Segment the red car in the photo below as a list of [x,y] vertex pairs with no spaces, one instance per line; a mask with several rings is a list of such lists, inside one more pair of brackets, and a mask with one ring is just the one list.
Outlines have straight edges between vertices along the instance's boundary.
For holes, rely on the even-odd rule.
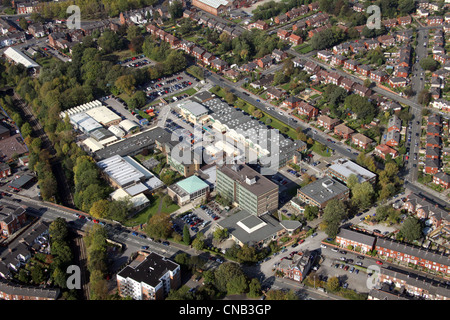
[[302,239],[297,243],[299,244],[301,244],[306,240]]
[[382,265],[384,264],[380,261],[376,261],[376,262],[378,265]]
[[93,220],[94,223],[99,223],[99,221],[97,220]]
[[80,220],[81,219],[85,219],[85,216],[81,215],[79,215]]

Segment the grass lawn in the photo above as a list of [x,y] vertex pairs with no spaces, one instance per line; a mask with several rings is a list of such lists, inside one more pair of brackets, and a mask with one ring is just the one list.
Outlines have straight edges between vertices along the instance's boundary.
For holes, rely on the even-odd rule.
[[[125,226],[130,227],[139,225],[147,223],[150,218],[158,212],[159,206],[162,197],[157,196],[153,196],[150,200],[151,202],[150,206],[149,206],[138,213],[130,219],[125,222]],[[179,205],[172,203],[166,207],[163,201],[161,208],[161,212],[169,214],[179,209]]]
[[331,148],[330,150],[329,148],[327,153],[327,149],[326,147],[324,151],[320,150],[320,147],[317,145],[320,143],[316,142],[311,149],[311,150],[324,157],[330,157],[332,154]]

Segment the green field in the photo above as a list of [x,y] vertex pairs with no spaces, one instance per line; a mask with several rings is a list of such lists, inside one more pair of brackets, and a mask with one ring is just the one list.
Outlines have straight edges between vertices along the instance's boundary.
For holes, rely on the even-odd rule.
[[[150,197],[151,204],[149,206],[138,213],[130,219],[125,222],[125,226],[130,227],[136,226],[138,225],[147,223],[150,218],[158,212],[160,203],[163,199],[159,196],[155,195],[155,196]],[[179,209],[179,205],[172,203],[167,207],[162,201],[161,212],[164,213],[171,213]]]

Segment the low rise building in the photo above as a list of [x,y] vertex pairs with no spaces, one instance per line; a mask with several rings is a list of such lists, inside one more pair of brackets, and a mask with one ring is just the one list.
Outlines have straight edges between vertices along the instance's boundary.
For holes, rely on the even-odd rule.
[[357,176],[358,183],[368,182],[375,185],[376,179],[376,174],[366,169],[352,161],[341,158],[343,159],[338,159],[332,162],[331,166],[328,167],[326,174],[346,184],[351,175]]
[[301,201],[309,205],[316,206],[320,209],[324,209],[328,202],[333,199],[342,200],[347,200],[349,197],[349,188],[343,184],[332,178],[324,177],[313,182],[304,187],[298,189],[297,194],[297,198]]
[[172,199],[176,203],[181,206],[192,202],[199,203],[207,199],[209,195],[210,186],[200,178],[196,176],[192,176],[168,187],[168,194]]

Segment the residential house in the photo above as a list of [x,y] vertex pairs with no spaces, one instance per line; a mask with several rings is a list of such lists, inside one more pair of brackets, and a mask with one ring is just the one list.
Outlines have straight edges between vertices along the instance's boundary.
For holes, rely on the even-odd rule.
[[391,28],[396,26],[397,24],[397,19],[393,18],[394,19],[388,19],[381,21],[381,24],[387,28]]
[[346,140],[349,139],[354,132],[354,130],[348,127],[344,124],[338,124],[334,129],[334,134]]
[[267,55],[259,59],[258,58],[256,62],[260,68],[264,69],[270,67],[273,63],[273,59],[271,55]]
[[430,270],[440,271],[447,275],[450,273],[450,266],[448,257],[444,255],[421,247],[417,247],[386,238],[379,237],[376,241],[375,249],[379,257],[394,259],[396,261],[403,261],[417,266],[424,267]]
[[347,91],[347,92],[351,92],[355,84],[356,83],[352,80],[348,78],[344,77],[341,82],[340,84],[340,88],[341,87]]
[[373,68],[368,65],[361,64],[357,66],[357,68],[356,72],[366,77],[369,77],[372,69]]
[[435,148],[442,148],[442,141],[440,136],[433,136],[427,135],[426,140],[426,148],[430,147]]
[[395,147],[399,146],[401,138],[401,136],[399,132],[394,130],[393,131],[389,131],[386,136],[386,140],[385,144],[391,147]]
[[303,101],[299,98],[294,96],[290,96],[284,100],[282,104],[283,107],[288,107],[286,108],[293,109],[298,108],[299,104]]
[[407,78],[409,75],[409,68],[401,66],[397,66],[395,72],[396,77],[403,78]]
[[291,33],[288,31],[283,29],[279,29],[277,32],[277,36],[282,40],[288,40],[289,37]]
[[203,54],[202,61],[205,65],[210,65],[212,61],[216,58],[214,55],[208,52],[206,52]]
[[311,74],[315,74],[320,70],[320,66],[319,66],[315,63],[311,61],[307,61],[305,64],[304,70],[308,73]]
[[300,36],[293,34],[291,34],[288,39],[291,44],[295,46],[300,44],[304,41],[303,40]]
[[354,87],[353,85],[353,91],[354,93],[359,95],[363,97],[367,97],[371,95],[372,92],[371,89],[368,88],[358,83],[355,83]]
[[427,25],[430,26],[439,26],[443,25],[444,21],[443,17],[441,16],[428,16],[426,20]]
[[397,20],[398,24],[402,26],[409,25],[411,24],[412,20],[411,16],[408,15],[408,16],[401,17],[397,18]]
[[303,101],[301,101],[298,106],[298,108],[297,110],[299,115],[303,115],[307,116],[308,119],[312,119],[318,116],[318,109],[315,107]]
[[426,158],[425,161],[424,172],[428,174],[433,174],[431,175],[437,174],[439,170],[441,165],[439,159]]
[[380,46],[380,42],[374,39],[366,39],[364,43],[367,49],[367,50],[371,50],[375,49]]
[[389,76],[385,71],[377,70],[372,72],[371,71],[369,78],[370,76],[370,79],[376,82],[382,83],[387,81]]
[[288,22],[289,21],[289,17],[285,14],[280,14],[282,15],[277,16],[274,18],[274,22],[277,24],[283,24]]
[[203,54],[207,51],[202,48],[195,46],[192,51],[192,54],[196,59],[201,60],[203,59]]
[[224,61],[218,58],[215,59],[211,61],[211,66],[216,69],[220,71],[224,71],[227,67],[228,69],[228,64]]
[[441,186],[445,189],[448,189],[450,186],[450,175],[447,173],[443,172],[439,172],[433,176],[433,183]]
[[339,119],[329,118],[331,117],[324,115],[320,115],[317,120],[317,124],[321,127],[322,127],[328,130],[333,130],[334,128],[340,121]]
[[253,23],[254,24],[249,24],[248,29],[250,30],[254,28],[261,30],[267,30],[269,26],[267,23],[261,20],[259,20]]
[[268,97],[273,100],[278,100],[282,98],[286,93],[281,90],[278,89],[274,87],[269,87],[266,92]]
[[349,229],[344,229],[342,228],[337,235],[335,241],[341,247],[346,249],[350,247],[354,250],[360,252],[364,254],[369,252],[373,250],[375,246],[376,240],[376,236],[369,235],[364,233]]
[[401,132],[402,128],[402,121],[398,116],[394,115],[389,119],[388,124],[388,132],[392,131],[396,131]]
[[301,20],[297,22],[292,25],[292,29],[294,32],[298,30],[303,30],[307,28],[306,22],[303,20]]
[[278,62],[280,62],[288,57],[288,56],[287,52],[278,49],[274,49],[272,53],[272,57]]
[[317,52],[317,58],[326,62],[327,62],[333,57],[332,53],[326,50],[322,50]]
[[352,143],[363,149],[367,149],[367,148],[373,141],[373,140],[359,133],[357,133],[352,135]]
[[445,112],[450,112],[450,102],[446,100],[442,99],[437,99],[432,102],[432,107]]
[[339,86],[340,85],[343,78],[339,73],[335,72],[329,72],[328,75],[327,79],[327,83],[331,83],[337,86]]
[[390,78],[389,79],[389,85],[393,88],[402,87],[406,87],[408,82],[406,78],[396,77],[392,77]]
[[351,59],[344,61],[344,68],[349,70],[351,71],[355,71],[357,70],[357,66],[359,65],[358,61]]
[[386,160],[388,155],[390,155],[392,160],[398,156],[398,152],[394,149],[390,147],[385,144],[381,144],[377,146],[376,146],[374,150],[374,154],[378,156],[384,160]]
[[440,148],[434,147],[426,147],[426,158],[435,159],[439,159],[440,157]]

